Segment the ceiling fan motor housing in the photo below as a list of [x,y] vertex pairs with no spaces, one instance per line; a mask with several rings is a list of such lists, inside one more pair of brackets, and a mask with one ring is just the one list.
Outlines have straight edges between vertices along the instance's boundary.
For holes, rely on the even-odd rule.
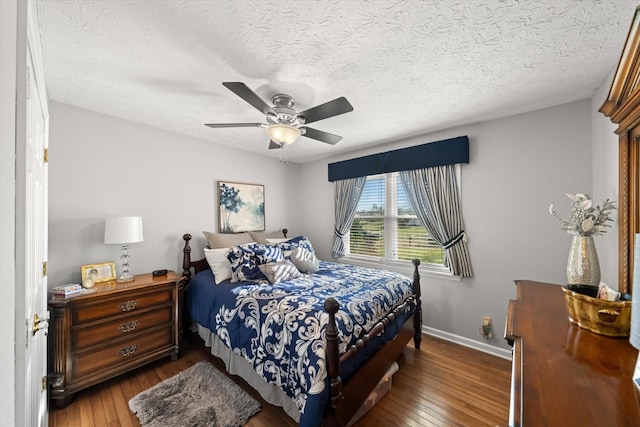
[[268,105],[264,100],[242,82],[223,82],[222,84],[246,102],[265,115],[266,123],[207,123],[206,126],[214,128],[258,127],[265,128],[267,133],[271,138],[269,148],[280,148],[282,143],[275,143],[274,138],[278,139],[276,132],[288,132],[288,143],[292,143],[300,135],[332,145],[338,143],[343,137],[308,127],[307,124],[353,111],[353,107],[344,96],[316,106],[299,113],[293,109],[295,102],[291,96],[284,94],[278,94],[272,97],[273,106]]
[[294,99],[290,96],[285,94],[278,94],[272,97],[273,109],[278,115],[271,114],[267,114],[267,120],[269,124],[284,124],[294,126],[304,124],[304,120],[302,118],[298,118],[296,111],[292,108],[295,103]]

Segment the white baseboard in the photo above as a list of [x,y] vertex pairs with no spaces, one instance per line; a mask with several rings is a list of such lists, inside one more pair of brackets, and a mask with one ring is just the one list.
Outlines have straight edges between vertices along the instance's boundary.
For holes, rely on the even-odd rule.
[[423,333],[455,343],[464,346],[496,356],[508,360],[512,360],[512,351],[504,349],[481,342],[456,335],[423,325],[422,330]]

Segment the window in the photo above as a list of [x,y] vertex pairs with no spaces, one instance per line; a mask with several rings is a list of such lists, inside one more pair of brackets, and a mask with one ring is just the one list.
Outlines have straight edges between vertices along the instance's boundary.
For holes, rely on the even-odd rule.
[[409,260],[418,258],[424,263],[443,265],[444,261],[444,250],[430,238],[426,229],[421,225],[409,203],[403,187],[397,173],[368,176],[356,210],[356,214],[350,230],[347,251],[350,255],[388,260]]

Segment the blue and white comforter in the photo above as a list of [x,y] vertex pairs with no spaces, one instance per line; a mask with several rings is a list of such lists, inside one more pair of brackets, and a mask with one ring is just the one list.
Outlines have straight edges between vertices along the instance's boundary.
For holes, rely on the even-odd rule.
[[[316,426],[321,423],[324,406],[328,400],[328,383],[325,362],[325,345],[324,334],[328,321],[328,316],[323,307],[325,300],[333,296],[341,306],[337,316],[340,354],[373,327],[384,316],[407,299],[412,293],[411,279],[397,273],[321,261],[319,272],[276,284],[233,283],[226,281],[216,285],[210,270],[198,273],[192,280],[187,291],[187,308],[193,320],[217,334],[233,352],[244,357],[265,380],[280,387],[297,405],[301,413],[300,427]],[[385,342],[392,339],[411,313],[404,313],[363,351],[342,366],[341,377],[345,379],[372,353]]]

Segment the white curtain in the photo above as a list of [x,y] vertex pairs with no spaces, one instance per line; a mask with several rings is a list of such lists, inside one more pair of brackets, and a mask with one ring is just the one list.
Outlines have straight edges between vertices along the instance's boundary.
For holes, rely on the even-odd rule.
[[335,220],[334,237],[332,251],[332,258],[342,258],[345,254],[344,238],[349,231],[355,217],[356,209],[358,203],[364,186],[366,182],[366,177],[360,177],[335,181],[334,186]]
[[455,173],[454,165],[448,165],[430,168],[405,171],[398,172],[409,201],[419,220],[433,238],[445,250],[445,264],[454,275],[470,278],[473,274],[464,229]]

